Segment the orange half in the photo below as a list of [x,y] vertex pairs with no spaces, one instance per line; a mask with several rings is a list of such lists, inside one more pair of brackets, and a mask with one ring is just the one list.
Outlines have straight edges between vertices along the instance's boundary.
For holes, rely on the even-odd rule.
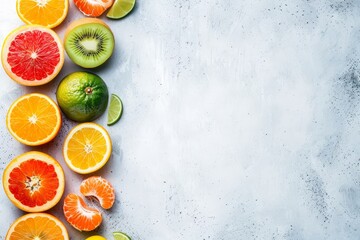
[[63,149],[63,153],[65,161],[71,170],[81,174],[86,174],[94,172],[100,169],[106,164],[110,157],[112,149],[112,143],[109,135],[107,131],[101,126],[95,123],[89,122],[87,123],[83,123],[76,126],[71,130],[65,140]]
[[57,135],[60,129],[62,121],[61,116],[60,109],[52,99],[45,95],[37,93],[31,93],[23,96],[17,99],[11,106],[8,111],[6,118],[7,127],[13,137],[23,144],[31,146],[37,146],[49,142]]
[[40,212],[48,210],[57,204],[61,198],[64,191],[65,183],[65,179],[63,169],[55,159],[44,153],[35,151],[31,151],[23,154],[13,159],[7,166],[4,171],[2,180],[5,193],[12,203],[20,209],[27,212]]
[[6,240],[60,240],[69,240],[69,236],[65,227],[61,221],[55,217],[49,214],[43,213],[30,213],[32,214],[27,214],[17,219],[10,227],[8,231],[6,236]]
[[16,5],[18,14],[22,21],[28,24],[36,24],[44,26],[49,28],[53,28],[61,24],[66,17],[68,12],[69,4],[68,0],[17,0]]

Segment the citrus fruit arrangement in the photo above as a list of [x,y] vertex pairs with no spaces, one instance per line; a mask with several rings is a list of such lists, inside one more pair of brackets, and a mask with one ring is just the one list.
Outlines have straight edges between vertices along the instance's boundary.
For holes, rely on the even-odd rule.
[[[106,128],[94,122],[107,111],[107,125],[111,126],[118,122],[122,114],[123,106],[121,99],[112,92],[110,96],[106,81],[96,74],[85,70],[67,74],[59,83],[56,92],[56,102],[46,94],[34,92],[19,97],[9,106],[6,117],[6,125],[11,136],[22,144],[29,146],[37,146],[51,143],[60,132],[63,119],[78,122],[67,134],[62,147],[63,164],[49,155],[39,151],[29,151],[21,154],[10,160],[2,174],[2,183],[4,191],[10,202],[26,213],[11,224],[6,235],[5,240],[29,239],[46,240],[66,240],[70,239],[65,225],[55,216],[44,212],[50,210],[60,202],[66,187],[66,181],[62,164],[77,174],[92,174],[99,170],[109,161],[112,151],[112,140]],[[135,0],[73,0],[74,6],[87,17],[73,21],[68,25],[62,42],[53,28],[60,25],[67,16],[70,6],[69,0],[16,0],[16,8],[18,16],[26,25],[17,28],[7,35],[2,45],[1,58],[2,65],[7,75],[18,84],[29,87],[44,85],[55,79],[63,68],[66,53],[73,63],[85,69],[95,69],[108,61],[114,52],[115,46],[115,37],[109,25],[97,18],[107,12],[106,17],[110,19],[119,19],[124,17],[134,8]],[[111,183],[102,176],[86,176],[79,186],[81,196],[75,193],[68,193],[62,203],[63,216],[72,227],[80,231],[94,231],[102,224],[102,209],[107,210],[113,207],[116,197],[115,190]],[[125,233],[113,231],[114,240],[131,240]],[[87,199],[98,201],[98,207],[90,207],[87,203]],[[95,235],[88,240],[106,240],[103,236]]]

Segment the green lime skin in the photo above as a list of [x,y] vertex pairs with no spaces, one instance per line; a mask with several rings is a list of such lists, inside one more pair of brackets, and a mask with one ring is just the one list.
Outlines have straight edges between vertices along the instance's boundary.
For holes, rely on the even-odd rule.
[[75,72],[66,76],[59,84],[56,94],[58,104],[65,116],[70,119],[77,122],[87,122],[95,120],[103,114],[107,108],[109,97],[108,89],[105,82],[97,75],[89,72]]

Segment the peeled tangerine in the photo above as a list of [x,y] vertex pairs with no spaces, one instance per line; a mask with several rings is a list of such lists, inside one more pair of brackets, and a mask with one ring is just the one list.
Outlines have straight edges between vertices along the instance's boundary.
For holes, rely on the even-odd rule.
[[115,200],[115,196],[114,189],[110,183],[105,179],[101,177],[95,176],[84,180],[81,184],[80,187],[80,191],[84,196],[88,197],[92,197],[96,198],[99,202],[102,208],[106,209],[110,209],[113,205]]
[[80,231],[91,231],[97,228],[101,224],[102,220],[102,215],[97,209],[87,206],[83,199],[75,194],[70,193],[65,199],[63,208],[64,214],[66,219],[72,226]]
[[[63,209],[66,220],[75,228],[81,231],[91,231],[97,228],[101,224],[102,220],[102,216],[99,210],[90,207],[86,205],[85,201],[80,197],[75,194],[69,194],[65,199]],[[80,186],[80,191],[84,196],[88,197],[92,197],[96,198],[104,209],[108,209],[112,207],[115,200],[115,196],[114,189],[108,181],[101,177],[89,177],[83,181]]]
[[74,2],[78,9],[86,16],[88,16],[97,17],[101,15],[113,4],[114,0],[95,0],[97,1],[91,0],[74,0]]

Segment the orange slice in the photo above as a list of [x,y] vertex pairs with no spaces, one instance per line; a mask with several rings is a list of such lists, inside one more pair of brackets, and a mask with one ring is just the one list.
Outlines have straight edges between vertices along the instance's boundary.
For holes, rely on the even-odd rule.
[[46,84],[55,78],[60,71],[64,63],[64,48],[58,35],[50,29],[42,26],[34,25],[27,25],[18,28],[11,32],[6,38],[3,44],[1,57],[3,66],[5,71],[11,79],[22,85],[29,86],[34,86]]
[[66,229],[62,222],[55,217],[49,214],[43,213],[30,213],[32,214],[27,214],[17,219],[10,227],[8,231],[6,236],[6,240],[60,240],[70,240]]
[[4,170],[2,179],[4,191],[13,204],[23,211],[30,212],[41,212],[50,209],[58,203],[64,191],[65,182],[64,173],[61,167],[57,161],[47,154],[35,151],[31,151],[18,156],[11,161]]
[[97,209],[93,208],[87,206],[83,199],[75,194],[70,193],[64,200],[64,204],[63,209],[66,220],[75,228],[81,231],[91,231],[97,228],[102,222],[102,218],[101,214]]
[[68,12],[69,5],[68,0],[17,0],[16,5],[18,14],[22,21],[28,24],[35,24],[42,25],[49,28],[53,28],[61,24],[65,18]]
[[78,173],[82,174],[86,174],[91,173],[98,170],[106,164],[110,157],[112,149],[112,143],[110,137],[108,133],[104,128],[97,124],[89,122],[91,123],[83,123],[76,126],[70,131],[65,140],[63,149],[63,153],[65,161],[69,167],[69,168]]
[[114,1],[115,0],[74,0],[74,2],[78,9],[86,16],[88,16],[97,17],[101,15],[109,8],[110,8]]
[[10,107],[7,114],[6,121],[8,129],[15,139],[24,144],[31,146],[37,146],[49,142],[56,136],[60,129],[62,123],[60,110],[54,101],[45,95],[37,93],[31,93],[23,96],[17,99]]
[[115,194],[114,189],[110,183],[105,179],[101,177],[97,176],[93,176],[86,179],[81,183],[80,187],[80,191],[84,196],[88,197],[92,197],[96,198],[99,202],[102,208],[106,209],[110,209],[113,205],[115,200]]

